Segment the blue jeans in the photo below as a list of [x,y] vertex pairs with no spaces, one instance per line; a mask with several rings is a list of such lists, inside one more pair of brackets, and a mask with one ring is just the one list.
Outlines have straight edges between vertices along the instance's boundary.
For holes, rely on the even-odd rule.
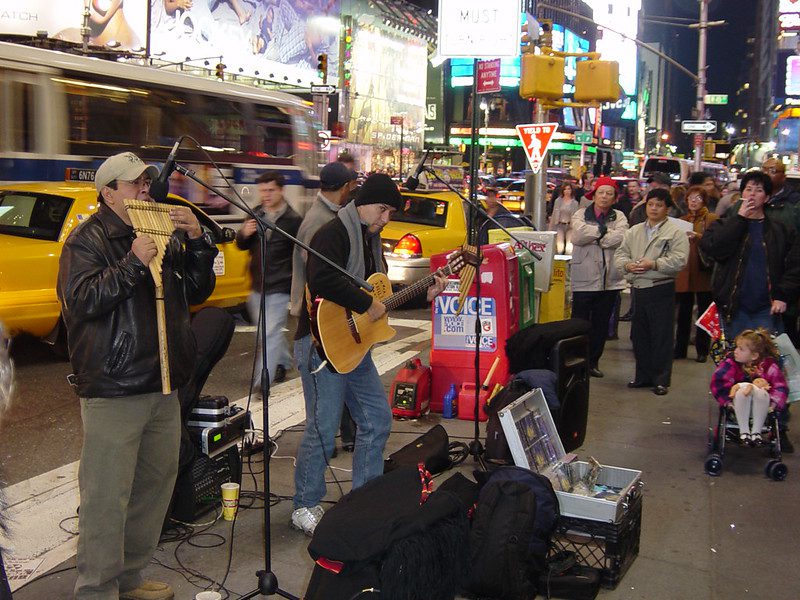
[[781,315],[775,315],[771,314],[771,308],[769,307],[753,313],[747,312],[741,308],[737,310],[730,322],[723,322],[723,327],[726,339],[732,344],[737,336],[743,331],[747,329],[754,329],[760,327],[767,329],[771,333],[783,334],[783,320]]
[[306,425],[296,462],[294,508],[317,506],[326,494],[325,471],[335,446],[335,437],[339,426],[344,405],[347,405],[357,426],[353,463],[353,489],[383,474],[383,451],[391,429],[392,417],[383,384],[369,353],[351,373],[340,374],[330,371],[327,366],[312,375],[322,362],[312,344],[312,339],[309,335],[295,341],[295,356],[302,383],[306,408]]
[[[292,362],[283,330],[285,326],[288,314],[288,305],[290,296],[287,292],[264,295],[264,304],[266,327],[267,351],[267,365],[271,383],[274,379],[277,365],[283,365],[291,368]],[[258,325],[261,294],[253,290],[247,298],[247,308],[252,323]],[[261,379],[262,364],[261,351],[261,346],[259,343],[254,374],[254,383],[259,386]]]

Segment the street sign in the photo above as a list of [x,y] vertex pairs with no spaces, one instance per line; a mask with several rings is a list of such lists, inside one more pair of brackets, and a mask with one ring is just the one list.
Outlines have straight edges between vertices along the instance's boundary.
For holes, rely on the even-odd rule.
[[520,0],[493,0],[490,5],[484,0],[438,0],[438,40],[437,55],[443,58],[517,57],[519,53],[521,19]]
[[576,131],[574,134],[574,139],[575,143],[582,144],[591,144],[593,136],[591,131]]
[[336,93],[337,91],[336,87],[332,85],[316,85],[312,84],[311,87],[311,94],[331,95]]
[[685,120],[681,122],[681,131],[684,133],[703,133],[705,134],[716,133],[717,129],[717,121],[703,120]]
[[331,130],[319,130],[318,135],[320,144],[320,148],[322,151],[326,151],[330,150],[331,144]]
[[390,117],[390,124],[393,125],[403,125],[403,116],[401,115],[394,115]]
[[478,61],[477,66],[477,94],[490,93],[496,93],[501,91],[500,78],[501,59],[488,60]]
[[706,94],[703,102],[707,105],[728,105],[728,94]]
[[558,127],[558,123],[541,123],[539,124],[533,124],[517,125],[516,129],[529,162],[534,173],[538,173],[544,161],[548,147]]

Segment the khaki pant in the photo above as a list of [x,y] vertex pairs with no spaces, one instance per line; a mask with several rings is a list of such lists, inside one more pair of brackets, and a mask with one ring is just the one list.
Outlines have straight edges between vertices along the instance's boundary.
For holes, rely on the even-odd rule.
[[150,561],[157,545],[177,474],[180,437],[180,412],[177,392],[165,396],[159,392],[119,398],[81,398],[81,408],[84,436],[79,472],[80,505],[77,556],[78,576],[75,589],[76,600],[117,600],[119,593],[138,587],[141,582],[141,572]]

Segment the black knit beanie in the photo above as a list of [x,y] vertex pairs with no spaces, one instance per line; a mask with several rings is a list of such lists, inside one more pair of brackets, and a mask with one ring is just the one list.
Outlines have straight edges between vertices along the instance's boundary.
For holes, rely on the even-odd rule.
[[355,206],[361,206],[369,204],[386,204],[400,211],[403,204],[403,199],[396,183],[386,174],[378,173],[368,176],[357,192],[355,202]]

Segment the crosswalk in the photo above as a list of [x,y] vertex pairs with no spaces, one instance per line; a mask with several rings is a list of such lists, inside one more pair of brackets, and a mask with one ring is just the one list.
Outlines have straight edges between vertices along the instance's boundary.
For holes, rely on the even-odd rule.
[[[12,591],[31,579],[55,567],[75,555],[77,540],[77,511],[79,503],[77,474],[79,462],[71,463],[8,487],[6,491],[12,534],[9,539],[0,541],[9,554],[6,564]],[[372,354],[379,373],[383,375],[419,354],[419,345],[430,338],[431,321],[410,319],[390,319],[391,326],[409,331],[390,342],[376,347]],[[272,436],[305,420],[304,402],[299,377],[272,387],[269,402],[269,432]],[[260,398],[254,396],[249,403],[254,423],[260,428],[263,414]],[[248,404],[248,397],[243,397],[234,402],[243,407]]]

